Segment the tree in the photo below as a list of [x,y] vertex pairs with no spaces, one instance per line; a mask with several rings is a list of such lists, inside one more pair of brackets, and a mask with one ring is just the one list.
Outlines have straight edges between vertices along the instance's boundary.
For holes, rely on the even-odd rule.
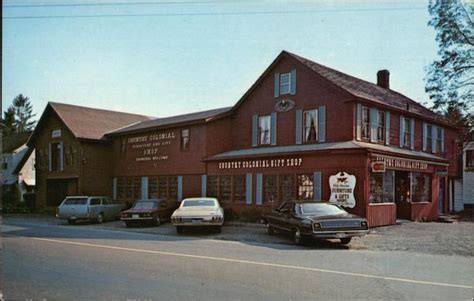
[[464,113],[468,113],[472,107],[474,100],[474,24],[473,20],[474,6],[469,0],[465,2],[461,0],[440,0],[434,1],[430,0],[428,9],[432,19],[427,23],[437,31],[436,38],[439,48],[438,54],[440,58],[432,63],[428,68],[427,73],[425,90],[433,101],[435,110],[447,113],[447,109],[457,107]]
[[21,133],[30,132],[34,129],[35,121],[31,119],[34,117],[33,110],[31,103],[28,97],[26,97],[20,94],[14,98],[13,103],[13,107],[15,114],[15,120],[14,125],[16,132]]

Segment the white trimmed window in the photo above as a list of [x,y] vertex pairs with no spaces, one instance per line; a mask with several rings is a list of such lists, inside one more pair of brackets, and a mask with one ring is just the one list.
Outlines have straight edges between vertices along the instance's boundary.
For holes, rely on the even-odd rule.
[[280,74],[280,95],[289,94],[291,93],[291,73]]

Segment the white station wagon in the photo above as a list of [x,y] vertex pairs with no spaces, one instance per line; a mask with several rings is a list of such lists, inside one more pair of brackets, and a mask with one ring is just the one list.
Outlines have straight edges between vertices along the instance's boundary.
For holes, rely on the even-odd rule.
[[182,201],[179,208],[175,210],[171,217],[172,224],[175,226],[178,234],[183,233],[184,227],[200,227],[204,226],[209,227],[213,227],[219,234],[224,221],[224,211],[216,198],[200,197],[202,198],[187,198]]

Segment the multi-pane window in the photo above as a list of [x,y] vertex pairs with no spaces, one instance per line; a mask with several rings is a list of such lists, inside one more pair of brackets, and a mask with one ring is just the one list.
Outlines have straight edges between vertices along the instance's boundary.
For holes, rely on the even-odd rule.
[[384,141],[385,137],[385,112],[383,111],[378,110],[377,113],[378,117],[377,128],[377,141],[382,142]]
[[168,183],[169,190],[168,199],[173,201],[177,201],[178,199],[178,177],[176,176],[170,176],[168,179],[169,182]]
[[394,171],[387,171],[384,173],[371,173],[370,180],[369,203],[394,203]]
[[181,131],[181,150],[183,151],[187,151],[189,150],[190,138],[190,134],[189,129],[184,129],[182,130]]
[[211,197],[215,197],[218,198],[219,181],[218,176],[208,176],[207,179],[207,196]]
[[118,178],[117,179],[117,197],[119,200],[123,200],[126,199],[126,194],[125,179],[124,177],[120,177]]
[[158,194],[159,198],[168,198],[168,177],[164,176],[159,176],[158,179]]
[[466,168],[473,168],[474,166],[474,150],[466,150]]
[[362,107],[362,111],[361,122],[362,120],[361,130],[362,138],[365,139],[370,139],[370,111],[368,107]]
[[297,187],[298,199],[303,200],[312,200],[313,198],[314,184],[313,178],[313,174],[299,174],[301,175],[297,175]]
[[433,151],[432,150],[432,125],[428,124],[426,127],[427,131],[426,132],[426,150],[429,152]]
[[264,201],[267,202],[272,202],[277,200],[278,196],[278,185],[277,180],[278,182],[278,176],[276,175],[265,175],[264,178]]
[[313,142],[318,140],[318,110],[307,110],[309,111],[304,111],[304,141],[307,142]]
[[295,198],[295,179],[294,175],[280,175],[280,185],[279,183],[280,189],[280,195],[281,201],[287,201],[291,200]]
[[139,177],[134,177],[132,178],[133,184],[133,196],[134,200],[137,200],[141,198],[141,178]]
[[227,175],[224,175],[219,177],[219,200],[224,201],[230,201],[231,199],[231,176]]
[[437,129],[436,134],[437,132],[436,139],[436,151],[438,152],[442,152],[442,142],[443,144],[442,137],[442,129],[439,127],[437,127]]
[[260,145],[269,145],[271,142],[271,117],[270,115],[267,115],[263,116],[259,116],[258,122],[259,124],[259,138]]
[[403,132],[403,146],[405,147],[409,147],[410,145],[411,137],[411,133],[410,119],[408,118],[403,118],[404,131]]
[[430,175],[426,174],[413,172],[411,175],[411,184],[412,198],[412,202],[431,202],[431,179]]
[[238,202],[245,202],[246,198],[246,179],[245,175],[237,175],[233,176],[233,201]]
[[291,88],[291,73],[280,74],[280,95],[289,94],[290,94]]
[[61,147],[60,143],[51,143],[51,171],[56,171],[60,169],[60,167],[61,161],[60,163],[61,157],[60,155]]
[[148,198],[150,199],[154,199],[158,198],[158,177],[149,177],[148,182]]

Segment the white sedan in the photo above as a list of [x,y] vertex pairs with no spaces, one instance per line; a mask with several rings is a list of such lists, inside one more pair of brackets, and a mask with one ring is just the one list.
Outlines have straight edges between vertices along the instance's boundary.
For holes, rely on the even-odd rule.
[[182,201],[180,207],[174,211],[171,217],[172,224],[175,226],[178,234],[183,233],[183,228],[190,226],[206,226],[213,227],[219,234],[224,221],[224,211],[216,198],[201,197],[203,198],[187,198]]

